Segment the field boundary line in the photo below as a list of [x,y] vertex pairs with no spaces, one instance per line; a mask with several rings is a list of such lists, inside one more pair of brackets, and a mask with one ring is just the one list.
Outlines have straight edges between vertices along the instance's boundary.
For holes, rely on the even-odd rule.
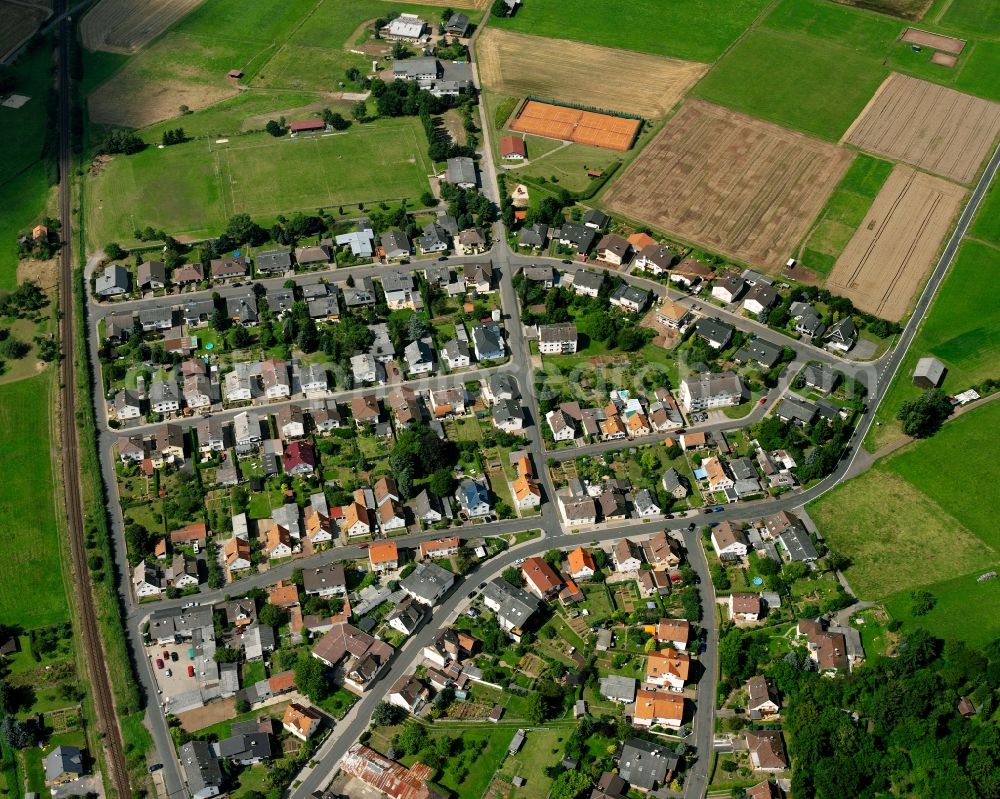
[[[866,114],[879,99],[896,73],[891,71],[886,77],[872,96],[855,118],[837,143],[838,145],[843,146],[847,143],[847,141]],[[859,152],[861,152],[878,157],[883,157],[874,153],[870,153],[866,150],[855,144]]]

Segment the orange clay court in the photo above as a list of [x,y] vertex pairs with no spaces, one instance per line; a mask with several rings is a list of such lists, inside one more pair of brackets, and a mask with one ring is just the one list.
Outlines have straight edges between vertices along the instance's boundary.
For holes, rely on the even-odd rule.
[[515,131],[619,151],[626,151],[632,146],[641,123],[638,119],[631,119],[528,100],[524,104],[511,127]]

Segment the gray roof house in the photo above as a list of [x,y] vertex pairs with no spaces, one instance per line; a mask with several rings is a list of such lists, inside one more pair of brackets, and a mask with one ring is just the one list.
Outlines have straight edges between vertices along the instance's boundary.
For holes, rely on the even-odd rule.
[[255,258],[255,265],[258,273],[273,274],[278,274],[283,273],[291,269],[292,263],[291,252],[284,250],[272,250],[258,253]]
[[424,374],[434,370],[434,352],[429,336],[412,342],[404,348],[404,357],[407,363],[407,370],[409,374]]
[[417,601],[429,606],[433,606],[444,596],[454,583],[455,575],[446,569],[430,561],[419,562],[414,571],[400,582],[400,587]]
[[84,774],[82,750],[73,746],[59,745],[45,759],[45,775],[46,785],[56,785],[75,780]]
[[813,363],[806,366],[802,371],[802,377],[805,385],[823,393],[830,393],[836,386],[840,378],[840,373],[835,370],[827,364],[817,363]]
[[537,223],[533,225],[524,227],[520,230],[518,237],[518,246],[540,249],[545,247],[548,239],[548,225],[541,223]]
[[338,246],[348,246],[355,257],[364,258],[371,258],[374,252],[374,239],[371,231],[361,230],[363,231],[350,232],[336,236],[335,241]]
[[488,325],[478,325],[473,327],[471,332],[476,356],[479,361],[488,360],[501,360],[505,355],[505,346],[500,328],[495,324]]
[[729,342],[732,338],[734,331],[733,326],[711,317],[704,317],[697,320],[694,327],[695,333],[709,344],[713,349],[723,349]]
[[137,271],[137,283],[140,288],[164,288],[166,281],[166,274],[165,265],[159,261],[146,261],[139,265]]
[[445,252],[450,249],[451,242],[451,238],[447,232],[435,223],[430,223],[424,227],[423,235],[418,239],[418,245],[422,253],[432,253]]
[[624,704],[629,704],[635,701],[636,687],[636,679],[619,675],[611,675],[599,679],[599,692],[605,697],[617,702]]
[[581,271],[574,274],[572,285],[575,293],[596,297],[604,283],[604,278],[603,274],[586,271]]
[[813,306],[807,303],[796,301],[791,304],[789,311],[795,322],[794,330],[813,339],[821,337],[826,330],[826,326],[818,312]]
[[938,387],[943,379],[946,369],[945,365],[937,359],[932,357],[922,357],[918,362],[912,377],[912,385],[926,389]]
[[624,742],[621,754],[618,761],[619,767],[619,776],[635,788],[645,792],[653,791],[664,784],[679,765],[679,757],[664,745],[636,738],[630,738]]
[[777,414],[781,419],[788,421],[797,421],[805,424],[809,424],[815,419],[817,411],[816,407],[810,403],[787,397],[782,400],[778,407]]
[[471,23],[468,15],[459,12],[453,14],[445,25],[445,32],[460,37],[466,37]]
[[235,734],[228,738],[218,742],[218,751],[221,758],[234,761],[242,765],[252,765],[271,758],[273,754],[270,735],[265,732],[256,731],[248,733]]
[[829,348],[843,352],[849,351],[853,346],[857,338],[858,333],[857,328],[850,316],[847,316],[842,319],[831,326],[825,335],[824,340]]
[[753,361],[765,368],[771,368],[779,361],[783,352],[783,346],[762,338],[757,338],[748,342],[735,353],[734,360],[746,362]]
[[552,230],[552,237],[558,239],[561,245],[574,247],[581,253],[587,253],[592,247],[597,234],[593,228],[581,224],[566,222],[557,230]]
[[609,219],[607,215],[600,211],[595,209],[591,209],[586,212],[583,218],[584,225],[590,228],[597,230],[603,229],[608,223]]
[[477,184],[477,178],[476,165],[472,158],[464,157],[448,158],[447,163],[446,180],[462,188],[475,188]]
[[117,296],[128,292],[130,287],[130,275],[127,269],[119,264],[111,264],[100,274],[95,278],[95,294],[102,297]]
[[411,244],[409,239],[402,231],[396,230],[389,230],[382,234],[380,238],[380,245],[383,250],[385,257],[390,260],[405,258],[409,256],[411,252]]
[[518,635],[533,615],[540,610],[542,603],[538,598],[518,587],[512,585],[502,578],[495,578],[486,585],[482,592],[483,602],[488,608],[496,613],[498,622],[504,630]]
[[220,794],[223,782],[223,777],[219,761],[213,753],[211,745],[206,741],[195,740],[184,744],[178,751],[178,756],[181,763],[192,799],[209,799]]
[[414,516],[418,519],[427,523],[435,523],[439,521],[443,518],[438,498],[425,489],[420,493],[412,501]]

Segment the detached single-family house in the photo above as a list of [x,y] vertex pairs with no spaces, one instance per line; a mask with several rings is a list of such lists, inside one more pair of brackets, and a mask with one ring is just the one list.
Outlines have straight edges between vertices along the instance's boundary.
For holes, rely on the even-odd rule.
[[100,297],[110,297],[123,295],[130,290],[130,274],[126,268],[119,264],[111,264],[106,267],[104,271],[95,278],[95,294]]
[[159,261],[147,261],[140,264],[137,269],[137,283],[140,289],[157,289],[164,288],[166,283],[166,272],[165,265]]
[[747,284],[741,277],[730,274],[717,281],[713,286],[711,291],[712,297],[728,304],[736,301],[747,290]]
[[466,478],[459,485],[455,495],[462,511],[472,518],[482,517],[490,514],[492,508],[490,503],[488,490],[482,483]]
[[597,245],[597,258],[617,266],[620,266],[628,260],[632,250],[630,243],[622,237],[616,234],[606,234]]
[[749,542],[745,533],[741,528],[726,520],[712,529],[711,540],[714,549],[718,557],[722,560],[734,560],[746,557],[748,550]]

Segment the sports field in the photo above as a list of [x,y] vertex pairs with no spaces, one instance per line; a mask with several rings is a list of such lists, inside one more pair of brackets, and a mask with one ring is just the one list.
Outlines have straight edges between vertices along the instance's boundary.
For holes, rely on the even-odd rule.
[[799,259],[804,266],[821,274],[828,274],[858,227],[894,167],[891,163],[861,153],[856,158],[830,197],[804,241]]
[[478,38],[476,51],[480,78],[485,88],[506,95],[532,95],[545,99],[649,117],[663,116],[708,68],[703,64],[562,40],[545,39],[488,27]]
[[612,210],[746,262],[774,271],[780,269],[847,169],[853,157],[851,152],[703,102],[688,100],[607,191],[603,201]]
[[865,442],[867,448],[874,450],[899,438],[900,432],[895,416],[903,402],[918,395],[921,391],[911,385],[912,373],[920,357],[931,355],[941,360],[948,369],[941,388],[949,393],[957,393],[988,377],[997,377],[1000,360],[1000,305],[994,299],[1000,292],[1000,250],[982,243],[967,240],[962,246],[906,356],[896,377],[878,408],[876,419],[880,424],[874,427]]
[[864,150],[909,163],[961,183],[970,184],[979,172],[980,166],[992,149],[1000,129],[1000,105],[904,75],[894,74],[883,86],[845,137],[848,142]]
[[245,211],[263,222],[279,214],[353,203],[406,198],[413,202],[429,187],[428,175],[433,171],[426,155],[426,138],[418,118],[410,117],[352,126],[346,133],[315,138],[275,139],[266,134],[249,134],[224,145],[191,142],[162,149],[151,148],[132,156],[114,158],[90,183],[87,200],[89,246],[94,249],[109,241],[132,242],[134,229],[152,225],[174,235],[196,238],[217,234],[229,216]]
[[890,321],[899,321],[907,314],[939,252],[966,195],[966,191],[958,185],[900,164],[895,167],[834,267],[827,284],[831,290],[852,300],[857,308]]
[[523,4],[513,18],[490,21],[491,25],[545,37],[566,39],[660,55],[667,55],[694,61],[712,62],[748,27],[767,4],[766,0],[728,0],[723,4],[710,0],[622,0],[613,4],[600,0],[575,0],[570,7],[560,0],[532,0]]
[[581,110],[531,100],[524,103],[511,124],[511,130],[559,140],[568,141],[623,152],[629,149],[634,141],[641,124],[640,120]]
[[68,612],[61,566],[60,545],[55,515],[50,430],[50,406],[53,370],[43,375],[0,386],[0,429],[4,430],[4,456],[0,461],[0,515],[11,521],[5,532],[4,556],[0,561],[0,618],[9,624],[18,624],[27,629],[66,620]]

